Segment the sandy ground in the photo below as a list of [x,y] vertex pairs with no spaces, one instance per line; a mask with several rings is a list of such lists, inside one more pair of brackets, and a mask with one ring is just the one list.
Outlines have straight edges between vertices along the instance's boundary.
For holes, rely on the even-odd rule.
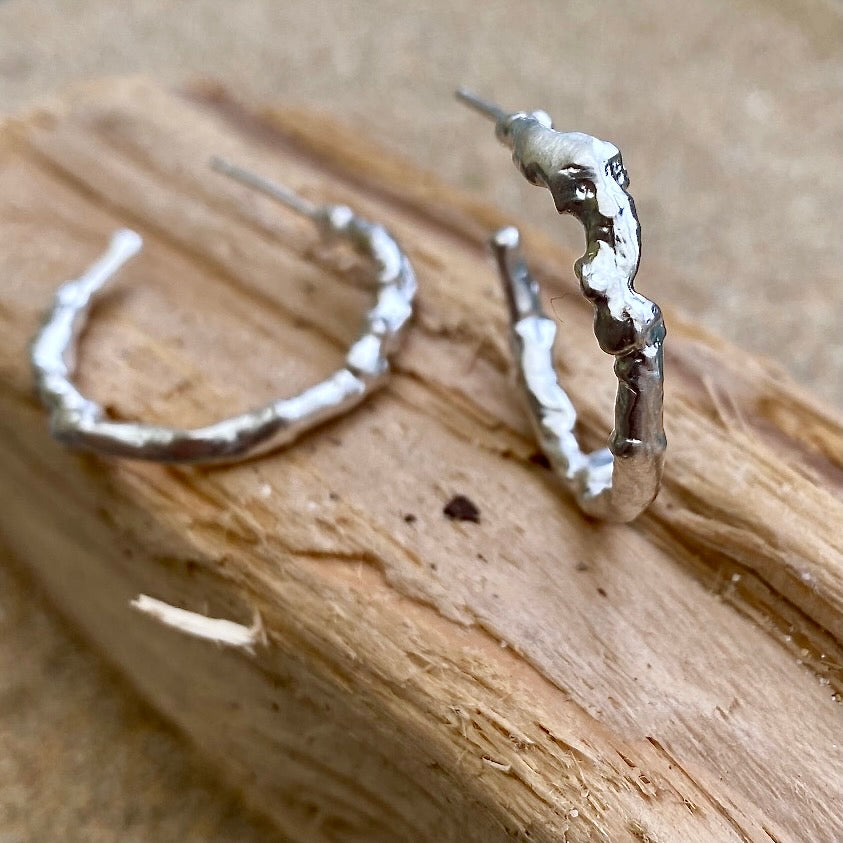
[[[197,78],[217,78],[248,99],[321,109],[565,241],[578,248],[581,234],[573,222],[558,220],[547,196],[522,182],[482,121],[453,102],[450,90],[461,81],[515,109],[546,108],[561,128],[582,130],[614,141],[623,149],[644,229],[645,255],[637,286],[665,306],[685,313],[744,347],[769,356],[838,406],[843,402],[839,291],[843,250],[838,213],[843,195],[839,43],[843,16],[838,0],[645,0],[476,2],[277,2],[61,0],[0,0],[0,113],[10,113],[88,77],[141,72],[175,85]],[[0,568],[0,840],[273,839],[271,830],[213,782],[195,754],[53,616],[31,585],[10,569]]]

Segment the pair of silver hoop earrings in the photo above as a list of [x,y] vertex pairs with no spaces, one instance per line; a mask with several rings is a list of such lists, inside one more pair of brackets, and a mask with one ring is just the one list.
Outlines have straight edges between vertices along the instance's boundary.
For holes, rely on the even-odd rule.
[[[498,231],[491,240],[510,315],[511,343],[533,428],[550,465],[588,516],[615,521],[631,521],[653,501],[660,486],[666,441],[662,424],[664,323],[659,307],[633,290],[640,254],[640,228],[619,149],[586,134],[557,132],[545,111],[508,113],[461,89],[458,98],[495,122],[497,139],[512,150],[513,162],[530,183],[549,188],[558,212],[574,214],[585,228],[587,249],[574,266],[583,292],[594,308],[594,331],[601,349],[615,357],[614,369],[618,380],[614,428],[607,447],[591,453],[582,452],[575,435],[576,410],[556,378],[552,357],[556,325],[542,310],[538,287],[521,255],[518,230],[509,226]],[[412,318],[417,283],[409,259],[383,225],[364,220],[342,205],[314,206],[294,194],[217,158],[213,168],[270,196],[313,221],[324,238],[343,238],[374,265],[376,300],[358,340],[349,349],[344,366],[328,378],[296,395],[195,430],[109,420],[101,406],[82,395],[72,383],[75,346],[93,300],[111,277],[142,247],[140,235],[126,229],[116,232],[106,253],[80,277],[62,285],[32,345],[31,356],[39,396],[50,412],[52,434],[68,446],[113,456],[171,463],[235,462],[285,446],[308,430],[355,407],[388,378],[391,357]]]

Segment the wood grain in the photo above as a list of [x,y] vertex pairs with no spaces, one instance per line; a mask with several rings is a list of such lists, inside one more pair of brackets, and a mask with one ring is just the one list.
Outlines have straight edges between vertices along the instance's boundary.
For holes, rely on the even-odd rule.
[[[511,377],[503,308],[483,241],[503,217],[311,114],[251,112],[213,88],[172,95],[136,80],[95,84],[0,128],[0,225],[3,231],[0,372],[0,520],[7,545],[42,579],[58,606],[290,836],[297,839],[816,840],[840,837],[840,607],[840,428],[830,412],[772,367],[684,324],[668,303],[666,424],[670,447],[664,487],[652,510],[630,527],[585,522],[539,464]],[[205,472],[112,462],[66,453],[47,437],[45,416],[32,397],[25,345],[57,282],[80,272],[120,224],[138,228],[149,245],[102,303],[83,343],[80,382],[115,414],[192,426],[296,390],[335,368],[367,302],[361,269],[347,254],[318,247],[308,226],[206,170],[214,152],[277,178],[312,199],[340,200],[389,225],[415,262],[420,284],[419,316],[387,390],[359,411],[320,430],[289,450],[242,466]],[[614,379],[592,336],[588,306],[574,290],[570,256],[527,231],[530,253],[561,325],[560,345],[594,352],[559,364],[591,445],[606,437]],[[248,623],[257,611],[269,642],[253,657],[189,639],[131,611],[129,601],[142,592],[186,609]],[[480,508],[480,524],[452,522],[441,509],[458,492]]]

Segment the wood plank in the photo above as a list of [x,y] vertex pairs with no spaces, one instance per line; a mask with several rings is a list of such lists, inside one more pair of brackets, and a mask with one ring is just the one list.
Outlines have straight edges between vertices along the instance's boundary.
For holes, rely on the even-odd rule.
[[[58,606],[291,837],[305,839],[791,840],[839,838],[840,556],[840,428],[831,412],[768,365],[696,330],[663,301],[668,318],[666,424],[670,445],[664,490],[647,514],[629,527],[585,521],[539,465],[510,372],[502,303],[483,241],[502,216],[311,114],[249,111],[215,89],[172,94],[135,80],[98,83],[0,128],[0,226],[3,232],[0,373],[0,523],[11,552],[42,579]],[[318,247],[307,225],[207,171],[206,160],[216,152],[277,178],[312,199],[342,201],[390,225],[414,261],[420,280],[419,315],[389,387],[357,413],[323,428],[288,450],[246,465],[210,471],[170,469],[68,454],[47,437],[45,416],[32,397],[25,345],[56,284],[82,270],[118,225],[142,232],[148,246],[104,300],[83,342],[80,383],[119,416],[195,425],[296,390],[336,367],[366,305],[360,267],[344,253]],[[592,340],[588,306],[574,290],[570,256],[528,231],[531,256],[561,324],[560,365],[591,445],[605,437],[614,399],[610,365]],[[129,609],[139,592],[197,612],[249,624],[257,612],[268,642],[251,655],[191,639]],[[441,510],[455,492],[468,495],[481,510],[480,524],[451,522]]]

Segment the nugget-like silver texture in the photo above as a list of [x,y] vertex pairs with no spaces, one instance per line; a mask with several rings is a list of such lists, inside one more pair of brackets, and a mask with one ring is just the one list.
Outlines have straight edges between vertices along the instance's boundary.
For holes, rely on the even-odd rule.
[[594,331],[601,349],[615,357],[614,370],[618,380],[614,426],[606,448],[588,454],[582,451],[575,435],[576,410],[558,382],[553,364],[553,347],[557,325],[542,311],[538,287],[521,255],[518,230],[510,226],[495,233],[492,242],[511,316],[511,340],[533,425],[545,456],[588,515],[614,521],[631,521],[653,501],[660,487],[666,443],[663,426],[663,345],[665,329],[660,307],[634,290],[633,283],[640,260],[640,227],[620,151],[612,144],[581,133],[555,131],[546,112],[507,113],[461,89],[457,97],[496,122],[496,136],[512,150],[513,161],[530,183],[549,188],[558,212],[576,215],[586,231],[586,252],[574,265],[583,292],[594,307]]
[[296,395],[198,429],[183,429],[108,419],[102,406],[83,396],[72,383],[77,338],[85,323],[94,298],[125,262],[142,248],[141,236],[131,230],[117,231],[106,253],[79,278],[63,284],[57,291],[54,302],[30,348],[36,386],[42,401],[50,411],[52,435],[69,446],[112,456],[171,463],[207,463],[239,461],[286,445],[314,426],[349,411],[385,381],[390,368],[389,359],[412,315],[417,283],[409,261],[393,237],[383,227],[357,217],[345,206],[316,207],[289,193],[227,163],[215,159],[213,167],[270,195],[313,220],[325,237],[342,237],[349,241],[355,250],[372,261],[375,269],[376,302],[367,315],[361,336],[350,348],[343,367],[324,380]]

